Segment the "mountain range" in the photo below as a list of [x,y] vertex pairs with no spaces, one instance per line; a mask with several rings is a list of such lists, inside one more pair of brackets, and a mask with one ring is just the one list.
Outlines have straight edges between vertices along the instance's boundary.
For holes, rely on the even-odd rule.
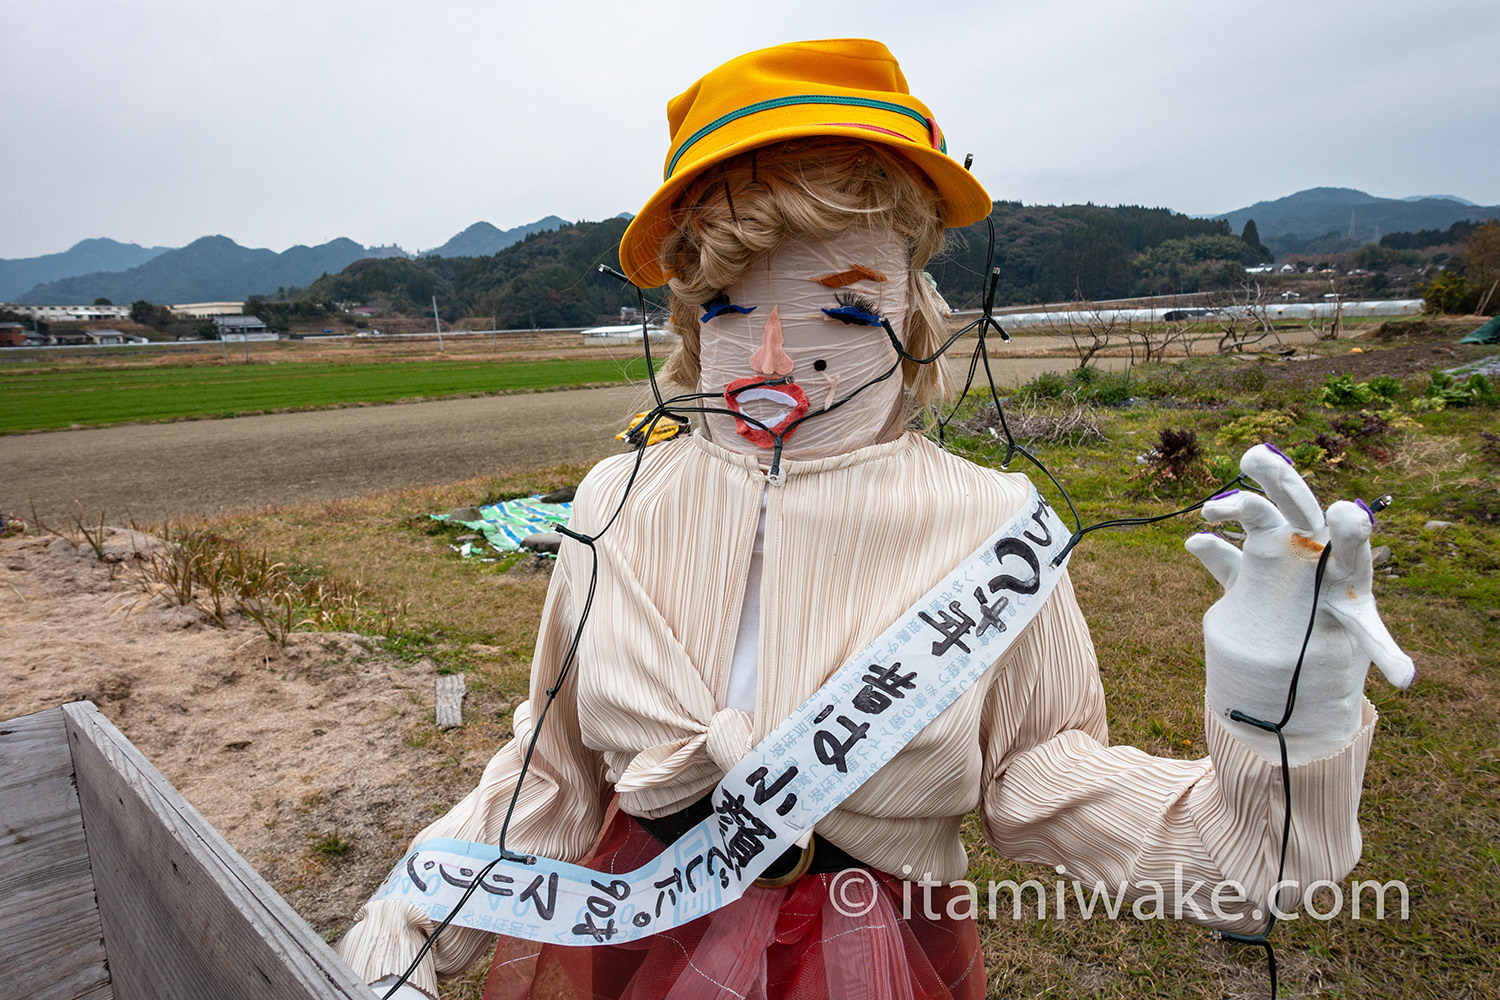
[[572,224],[554,215],[550,215],[540,220],[508,230],[502,230],[487,222],[481,221],[470,226],[435,249],[423,251],[417,256],[467,257],[489,256],[524,239],[531,234],[562,228]]
[[34,287],[15,301],[30,304],[90,303],[99,296],[120,304],[142,299],[159,303],[244,300],[253,294],[270,292],[282,287],[304,285],[325,273],[336,273],[355,261],[372,255],[366,247],[343,237],[315,247],[295,246],[279,254],[267,249],[248,249],[221,235],[201,237],[183,248],[165,251],[134,267],[122,271],[90,273],[68,277]]
[[[306,286],[325,274],[336,274],[358,259],[414,256],[396,246],[367,247],[343,237],[315,247],[297,245],[281,253],[244,247],[221,235],[203,237],[181,248],[147,248],[106,239],[84,240],[63,253],[0,262],[0,300],[28,304],[84,304],[101,297],[120,304],[143,299],[159,303],[242,300],[281,289]],[[487,257],[534,234],[566,227],[570,223],[553,215],[504,231],[487,222],[477,222],[436,249],[421,252],[420,257]]]
[[166,247],[143,247],[133,243],[123,243],[107,238],[81,240],[67,251],[30,258],[0,260],[0,301],[12,301],[35,286],[68,277],[95,272],[112,272],[123,271],[144,263],[170,249]]
[[[336,274],[357,260],[372,258],[467,258],[491,256],[534,235],[571,226],[554,215],[506,231],[481,220],[435,248],[412,255],[396,246],[366,247],[343,237],[315,247],[295,246],[281,253],[244,247],[224,236],[205,236],[182,248],[145,247],[108,239],[86,239],[63,253],[0,261],[0,300],[31,304],[86,304],[102,297],[121,304],[141,299],[160,303],[240,300],[309,285],[325,274]],[[1211,217],[1226,222],[1237,234],[1252,217],[1263,242],[1279,254],[1294,252],[1333,252],[1357,247],[1392,232],[1447,228],[1457,221],[1500,218],[1500,206],[1481,206],[1455,196],[1441,195],[1386,199],[1348,188],[1313,188]]]
[[1236,233],[1242,230],[1247,219],[1254,219],[1261,239],[1276,250],[1275,238],[1290,236],[1305,241],[1335,232],[1355,245],[1377,241],[1381,235],[1391,232],[1449,228],[1455,221],[1500,218],[1500,206],[1482,206],[1452,196],[1427,196],[1402,199],[1383,198],[1350,188],[1321,187],[1305,190],[1273,201],[1263,201],[1212,218],[1227,220]]

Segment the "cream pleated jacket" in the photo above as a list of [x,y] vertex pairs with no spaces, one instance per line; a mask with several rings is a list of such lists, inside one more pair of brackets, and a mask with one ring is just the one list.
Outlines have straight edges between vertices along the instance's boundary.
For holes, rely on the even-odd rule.
[[[569,861],[581,859],[595,841],[612,792],[625,812],[650,818],[675,811],[703,796],[734,762],[1024,505],[1030,490],[1025,477],[977,467],[909,433],[897,440],[822,460],[784,463],[785,481],[771,487],[757,462],[695,437],[649,448],[622,508],[634,455],[605,460],[586,477],[575,498],[572,529],[598,538],[598,581],[574,668],[551,706],[507,838],[507,847]],[[1131,747],[1109,747],[1103,694],[1090,635],[1066,578],[1034,621],[987,674],[816,827],[821,834],[875,869],[948,882],[963,878],[967,865],[959,824],[979,808],[986,836],[1005,857],[1057,866],[1084,882],[1197,886],[1194,900],[1206,913],[1214,883],[1232,879],[1263,903],[1276,877],[1283,809],[1279,767],[1239,742],[1212,713],[1206,721],[1210,757],[1190,762],[1156,758]],[[521,753],[571,640],[591,581],[590,549],[566,540],[553,576],[534,659],[530,702],[516,709],[515,739],[494,755],[477,789],[413,842],[440,836],[494,842],[520,768]],[[1285,877],[1303,883],[1346,875],[1361,853],[1356,811],[1375,713],[1367,704],[1364,728],[1339,754],[1292,769],[1294,823]],[[400,903],[369,903],[338,950],[368,982],[406,967],[431,925],[421,913]],[[766,520],[755,714],[723,709],[744,584],[764,493]],[[486,934],[449,928],[435,946],[437,972],[458,972],[486,949]],[[433,963],[426,959],[412,982],[433,993]],[[1218,922],[1226,929],[1259,930],[1247,907],[1243,919]]]

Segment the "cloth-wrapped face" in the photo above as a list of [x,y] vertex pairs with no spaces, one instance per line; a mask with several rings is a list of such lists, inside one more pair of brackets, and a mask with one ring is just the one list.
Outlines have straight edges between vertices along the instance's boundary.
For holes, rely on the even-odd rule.
[[814,459],[844,453],[896,435],[900,428],[903,382],[897,354],[880,322],[886,320],[904,344],[909,264],[905,243],[888,229],[853,228],[828,241],[795,240],[785,243],[703,307],[700,391],[720,397],[733,414],[709,413],[704,417],[711,440],[730,450],[758,455],[768,463],[779,435],[784,459]]

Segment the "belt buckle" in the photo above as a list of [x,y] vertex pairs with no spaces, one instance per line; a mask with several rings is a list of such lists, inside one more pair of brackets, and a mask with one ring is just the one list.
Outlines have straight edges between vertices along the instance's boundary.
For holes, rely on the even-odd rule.
[[754,880],[755,885],[764,888],[780,888],[793,884],[809,871],[812,864],[816,841],[814,837],[809,837],[807,844],[802,846],[800,855],[792,870],[783,875],[770,878],[759,877]]

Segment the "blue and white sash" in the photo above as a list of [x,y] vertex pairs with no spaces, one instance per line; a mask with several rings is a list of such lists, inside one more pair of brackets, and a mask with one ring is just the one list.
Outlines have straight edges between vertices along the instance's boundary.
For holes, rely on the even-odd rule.
[[[856,656],[729,771],[712,793],[713,814],[637,871],[613,876],[576,865],[538,857],[531,864],[502,859],[484,875],[452,923],[499,934],[564,945],[589,945],[632,940],[681,925],[736,900],[769,865],[878,770],[969,687],[998,659],[1045,603],[1065,569],[1051,563],[1069,539],[1068,529],[1034,489],[1026,507]],[[372,899],[411,903],[439,921],[448,915],[485,866],[500,855],[493,845],[436,838],[417,845],[393,870]]]

